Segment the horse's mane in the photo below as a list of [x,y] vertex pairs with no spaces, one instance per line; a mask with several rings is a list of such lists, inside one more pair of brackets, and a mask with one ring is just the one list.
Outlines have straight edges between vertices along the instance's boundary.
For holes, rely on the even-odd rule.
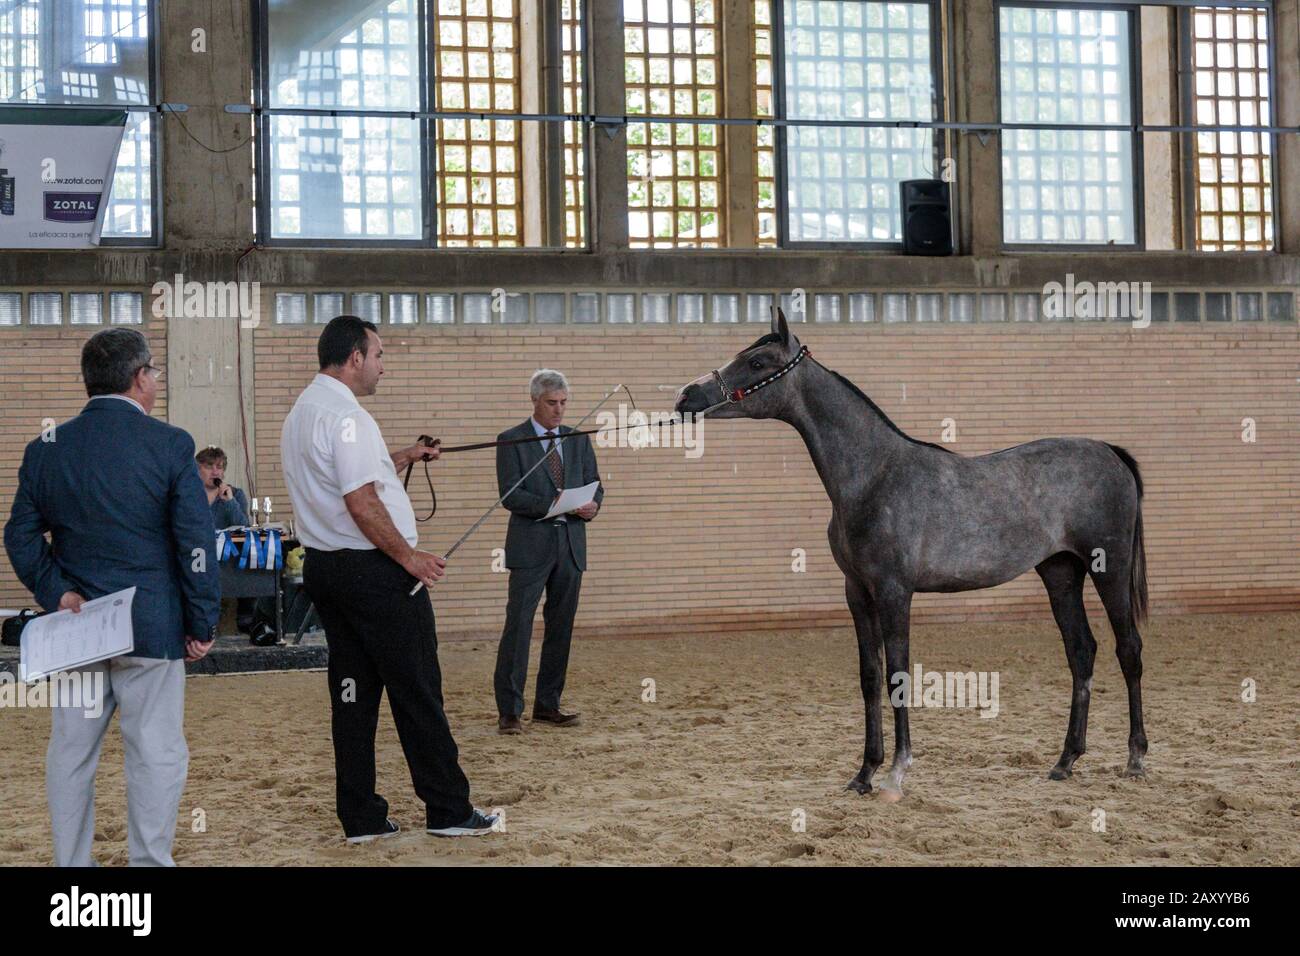
[[868,405],[871,410],[880,418],[889,429],[913,444],[934,448],[949,454],[955,454],[952,450],[937,444],[917,439],[909,435],[900,429],[876,403],[851,381],[841,374],[822,365],[821,367],[830,373],[857,396]]
[[[889,429],[911,443],[936,449],[949,454],[956,454],[952,450],[941,445],[917,439],[902,431],[876,403],[851,381],[841,374],[818,363],[817,364],[831,374],[867,405],[875,415],[879,417]],[[769,333],[762,336],[739,354],[750,351],[763,345],[782,342],[782,337],[776,333]]]

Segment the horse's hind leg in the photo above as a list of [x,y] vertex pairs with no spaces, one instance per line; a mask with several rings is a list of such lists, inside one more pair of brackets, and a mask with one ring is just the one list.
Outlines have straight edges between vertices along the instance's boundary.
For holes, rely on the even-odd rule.
[[1047,589],[1054,616],[1062,635],[1073,682],[1069,721],[1062,756],[1049,774],[1049,779],[1062,780],[1071,776],[1073,764],[1086,750],[1086,735],[1096,643],[1087,621],[1082,589],[1086,566],[1076,555],[1061,552],[1038,564],[1037,570]]
[[883,739],[881,705],[882,680],[881,661],[881,638],[873,604],[866,588],[860,581],[846,575],[846,598],[854,620],[858,643],[860,662],[860,682],[864,701],[866,726],[863,764],[859,772],[848,784],[847,789],[863,794],[870,792],[872,777],[883,761]]
[[1129,757],[1124,776],[1139,777],[1145,776],[1144,760],[1148,747],[1144,727],[1141,688],[1143,668],[1141,655],[1142,643],[1134,618],[1130,588],[1128,567],[1120,569],[1112,568],[1112,572],[1123,571],[1121,573],[1093,574],[1093,580],[1105,608],[1116,639],[1116,653],[1127,685],[1130,719]]

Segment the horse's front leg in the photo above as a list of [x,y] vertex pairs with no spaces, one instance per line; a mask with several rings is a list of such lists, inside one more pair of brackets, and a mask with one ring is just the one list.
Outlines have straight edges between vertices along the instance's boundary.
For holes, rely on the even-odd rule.
[[870,792],[872,777],[883,761],[883,736],[881,706],[882,672],[880,634],[870,596],[863,584],[852,576],[846,574],[846,598],[854,620],[859,650],[860,683],[864,701],[866,722],[863,764],[857,775],[847,784],[847,789],[863,794]]
[[894,718],[895,746],[893,762],[881,787],[881,799],[891,803],[902,799],[902,787],[904,776],[912,761],[908,716],[909,666],[909,638],[911,591],[898,587],[877,589],[877,614],[884,647],[890,700]]

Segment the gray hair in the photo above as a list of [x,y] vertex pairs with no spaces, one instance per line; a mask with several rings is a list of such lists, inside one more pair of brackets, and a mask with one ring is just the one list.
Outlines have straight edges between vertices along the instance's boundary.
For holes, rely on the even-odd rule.
[[564,374],[554,369],[544,368],[535,372],[530,381],[529,389],[531,399],[535,401],[547,392],[558,391],[569,392],[569,385]]
[[131,389],[133,379],[137,372],[151,361],[151,352],[145,336],[135,329],[119,327],[99,331],[86,342],[81,352],[81,372],[88,396],[125,393]]

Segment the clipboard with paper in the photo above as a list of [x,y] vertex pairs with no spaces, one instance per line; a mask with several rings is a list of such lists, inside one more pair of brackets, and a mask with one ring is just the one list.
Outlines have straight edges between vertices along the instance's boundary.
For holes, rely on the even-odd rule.
[[52,674],[129,653],[134,649],[132,606],[136,590],[135,586],[82,603],[80,612],[64,610],[33,619],[24,627],[21,643],[20,680],[30,682]]

